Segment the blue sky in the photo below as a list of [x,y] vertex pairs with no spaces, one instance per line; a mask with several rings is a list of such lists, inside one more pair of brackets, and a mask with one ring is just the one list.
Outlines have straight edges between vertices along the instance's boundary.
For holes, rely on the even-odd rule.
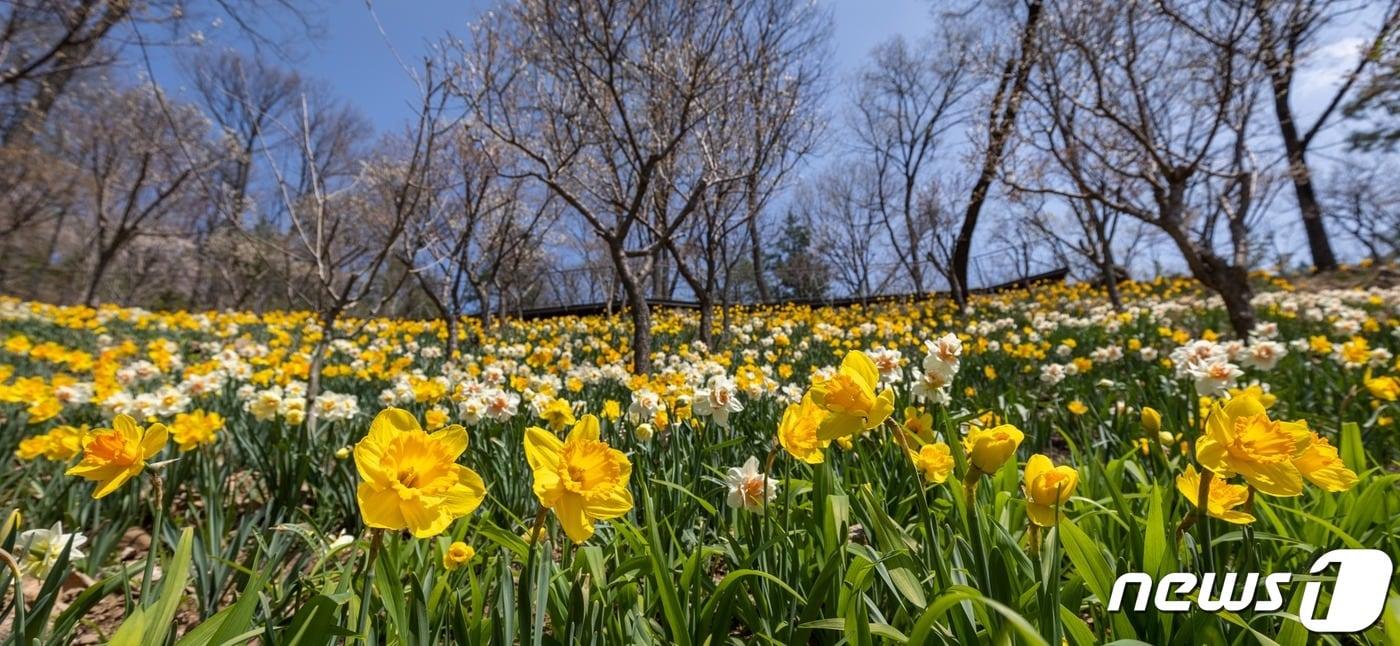
[[[362,111],[379,134],[397,129],[413,115],[416,90],[395,55],[413,67],[430,45],[450,33],[465,37],[468,23],[498,0],[373,0],[373,15],[365,0],[320,0],[320,10],[312,14],[319,26],[317,37],[295,45],[295,59],[284,62],[308,77],[326,83],[336,97]],[[841,128],[850,98],[849,81],[877,44],[898,34],[915,41],[930,33],[935,25],[933,10],[941,0],[826,0],[834,17],[832,86],[826,106],[836,128]],[[1300,73],[1294,93],[1294,107],[1305,124],[1321,109],[1342,75],[1354,65],[1356,53],[1377,16],[1373,7],[1343,18],[1318,39],[1318,47]],[[1323,177],[1348,155],[1342,142],[1348,127],[1336,127],[1336,121],[1312,149],[1314,172]],[[178,96],[183,95],[184,78],[174,61],[192,45],[153,50],[153,68],[158,83]],[[201,39],[204,48],[243,47],[242,35],[226,26],[207,21],[187,24],[187,42]],[[1269,219],[1288,247],[1302,247],[1291,196],[1286,193],[1274,208],[1282,216]],[[827,160],[830,150],[809,161],[808,173]],[[1167,252],[1164,261],[1175,265],[1174,254]]]
[[[339,98],[360,108],[380,132],[396,128],[412,115],[415,89],[396,59],[394,52],[411,66],[431,45],[449,33],[465,36],[467,23],[496,2],[492,0],[378,0],[372,4],[379,25],[363,0],[325,0],[318,14],[320,36],[296,47],[297,59],[288,63],[309,77],[327,82]],[[832,58],[838,74],[831,98],[836,109],[846,97],[843,80],[866,58],[873,46],[898,33],[914,40],[931,30],[932,17],[929,0],[832,1],[835,29]],[[179,55],[179,49],[157,51],[155,74],[162,86],[177,89],[184,83],[171,59]],[[188,29],[201,32],[204,47],[226,47],[239,38],[227,25],[191,24]]]

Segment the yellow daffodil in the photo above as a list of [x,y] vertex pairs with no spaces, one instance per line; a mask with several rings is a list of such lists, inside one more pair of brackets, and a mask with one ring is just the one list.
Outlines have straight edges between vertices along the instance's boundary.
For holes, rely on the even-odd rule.
[[39,424],[50,420],[57,416],[61,413],[63,408],[61,403],[56,399],[50,396],[44,396],[37,401],[31,404],[26,410],[29,424]]
[[825,450],[831,441],[819,438],[818,429],[827,416],[826,412],[816,405],[809,395],[803,397],[801,403],[788,405],[780,422],[778,432],[779,444],[794,458],[810,464],[818,464],[824,461]]
[[67,470],[66,475],[74,475],[98,482],[92,497],[99,499],[112,493],[128,480],[137,475],[145,468],[147,460],[161,451],[167,442],[168,430],[163,424],[154,424],[147,428],[140,427],[134,419],[126,415],[118,415],[113,421],[113,429],[98,429],[87,434],[82,439],[82,457],[80,462]]
[[15,451],[15,456],[22,461],[29,461],[34,460],[45,455],[51,444],[51,440],[47,434],[41,434],[28,437],[21,439]]
[[912,407],[907,407],[904,412],[905,418],[902,425],[902,429],[925,444],[933,442],[933,419],[932,414],[920,411]]
[[830,414],[818,429],[818,436],[824,440],[850,436],[879,426],[894,410],[894,392],[890,387],[877,394],[879,374],[874,362],[863,352],[853,350],[847,354],[836,373],[810,389],[811,398],[815,404]]
[[1314,434],[1307,449],[1298,457],[1292,461],[1307,480],[1329,492],[1342,492],[1350,489],[1358,483],[1357,474],[1345,466],[1336,447],[1333,447],[1327,439]]
[[1313,434],[1305,424],[1271,420],[1262,404],[1254,397],[1237,397],[1222,405],[1215,403],[1206,421],[1206,429],[1196,443],[1197,462],[1220,478],[1229,478],[1238,473],[1259,492],[1276,496],[1293,496],[1302,493],[1303,475],[1293,460],[1302,456],[1312,441]]
[[1265,409],[1269,409],[1273,407],[1277,400],[1277,396],[1264,390],[1260,384],[1256,383],[1243,388],[1231,388],[1227,391],[1231,398],[1248,397],[1256,399]]
[[214,442],[218,431],[224,427],[224,418],[216,412],[195,411],[190,413],[181,413],[177,415],[170,428],[172,436],[181,451],[189,451]]
[[576,420],[570,402],[561,398],[555,398],[548,403],[541,412],[540,416],[554,432],[558,432],[569,426],[574,425]]
[[1392,402],[1400,398],[1400,379],[1387,375],[1373,378],[1368,371],[1363,381],[1364,385],[1373,398],[1380,400]]
[[1027,500],[1027,514],[1032,523],[1041,527],[1051,527],[1057,523],[1058,513],[1070,499],[1079,481],[1079,474],[1074,468],[1066,465],[1055,466],[1050,458],[1041,454],[1035,454],[1027,462],[1024,473],[1024,487]]
[[1082,401],[1077,399],[1070,402],[1067,406],[1067,410],[1071,413],[1077,416],[1081,416],[1087,413],[1089,409]]
[[602,417],[612,422],[616,422],[621,417],[622,411],[620,401],[609,399],[604,402],[602,410]]
[[473,547],[461,541],[454,541],[446,550],[443,555],[443,567],[452,572],[473,559],[476,553]]
[[435,406],[427,410],[424,415],[424,421],[427,428],[430,431],[439,429],[447,425],[449,418],[448,412],[442,407]]
[[[1210,516],[1233,524],[1247,524],[1256,520],[1251,514],[1234,509],[1245,504],[1249,498],[1248,488],[1242,485],[1229,484],[1217,478],[1211,478],[1207,499],[1207,511]],[[1198,506],[1201,475],[1192,464],[1188,464],[1184,472],[1176,478],[1177,491],[1194,506]]]
[[591,415],[584,415],[573,427],[565,440],[561,441],[555,434],[538,427],[527,428],[524,441],[526,457],[534,473],[533,489],[542,506],[553,510],[565,532],[576,543],[581,543],[594,535],[594,520],[607,520],[621,516],[633,507],[633,499],[628,486],[632,466],[625,455],[601,440],[598,419]]
[[1016,426],[1009,424],[1002,424],[991,428],[971,426],[963,441],[965,452],[976,471],[985,474],[995,473],[1016,451],[1025,436]]
[[413,415],[402,409],[388,408],[378,414],[372,422],[368,434],[353,448],[354,459],[361,481],[357,489],[357,502],[366,525],[372,528],[395,530],[408,529],[415,537],[424,538],[440,534],[455,520],[474,511],[485,497],[485,484],[476,472],[455,462],[467,447],[467,433],[460,425],[453,425],[429,434],[423,430]]
[[922,444],[916,449],[911,447],[907,451],[909,456],[915,467],[930,484],[942,484],[948,479],[954,467],[954,463],[948,444],[941,442]]

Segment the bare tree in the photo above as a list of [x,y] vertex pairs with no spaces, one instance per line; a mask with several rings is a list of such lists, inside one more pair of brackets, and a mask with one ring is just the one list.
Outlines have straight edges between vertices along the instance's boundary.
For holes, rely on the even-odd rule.
[[11,145],[29,141],[39,132],[49,112],[77,74],[84,69],[105,64],[111,59],[101,53],[101,45],[110,32],[131,14],[134,3],[127,0],[55,0],[50,2],[29,3],[23,2],[6,3],[0,10],[0,90],[7,94],[8,109],[0,143]]
[[[416,281],[438,313],[446,328],[448,356],[453,356],[458,346],[458,321],[470,299],[475,298],[484,329],[492,326],[493,306],[506,307],[503,280],[515,274],[541,244],[543,231],[552,220],[554,201],[550,195],[531,195],[524,179],[503,176],[500,171],[510,150],[493,141],[485,140],[466,126],[459,126],[441,150],[442,158],[434,172],[434,185],[440,187],[428,216],[414,223],[403,240],[405,249],[402,255],[406,264],[422,264],[414,273]],[[418,257],[426,257],[426,262],[419,262]]]
[[193,21],[227,20],[246,43],[258,49],[272,49],[285,56],[288,42],[297,42],[315,29],[306,12],[314,4],[309,0],[96,0],[45,0],[0,3],[0,90],[10,108],[0,129],[0,144],[22,144],[33,138],[42,128],[61,96],[71,89],[82,71],[110,64],[124,45],[133,44],[143,52],[148,45],[189,45],[189,34],[181,32]]
[[938,179],[927,183],[921,191],[917,203],[921,219],[929,229],[929,242],[924,258],[928,265],[940,274],[948,286],[949,292],[955,299],[960,298],[961,290],[958,276],[954,269],[953,259],[962,213],[950,200],[950,196],[961,191],[947,188],[955,182],[949,179]]
[[[1376,8],[1371,3],[1352,0],[1234,0],[1249,12],[1254,22],[1255,56],[1266,74],[1271,92],[1271,101],[1295,196],[1315,269],[1321,271],[1336,269],[1337,261],[1326,231],[1322,200],[1318,197],[1307,155],[1316,138],[1330,122],[1386,42],[1400,29],[1400,2],[1391,0]],[[1301,123],[1293,105],[1293,91],[1298,70],[1306,65],[1317,44],[1318,36],[1339,20],[1369,7],[1381,13],[1380,23],[1356,55],[1356,62],[1322,103],[1323,107],[1310,123]],[[1166,12],[1193,32],[1196,37],[1222,50],[1222,55],[1233,55],[1239,44],[1230,39],[1216,39],[1208,22],[1211,15],[1198,0],[1160,1]]]
[[[333,182],[338,157],[334,154],[353,136],[334,129],[319,131],[303,96],[295,129],[287,133],[297,135],[300,153],[295,178],[266,153],[292,235],[284,256],[289,264],[296,261],[310,267],[310,275],[299,279],[289,272],[287,289],[301,302],[317,312],[322,335],[314,344],[308,372],[306,399],[313,402],[320,391],[321,370],[327,349],[337,333],[337,322],[354,307],[370,318],[392,300],[412,271],[399,272],[398,279],[382,284],[394,260],[400,257],[400,237],[431,208],[433,164],[445,135],[454,127],[446,117],[447,87],[429,58],[416,80],[420,95],[416,118],[401,138],[388,140],[378,154],[363,162],[354,181],[338,188]],[[315,437],[317,426],[316,406],[309,406],[306,422],[309,436]]]
[[[37,280],[33,280],[47,265],[53,249],[45,255],[45,245],[35,244],[43,233],[53,229],[50,239],[55,238],[62,223],[74,214],[74,193],[78,177],[74,167],[60,158],[37,149],[0,146],[0,289],[12,291],[20,287],[31,299],[39,296]],[[18,285],[8,284],[12,271],[26,278]]]
[[[277,149],[273,157],[297,153],[296,137],[280,136],[274,124],[294,122],[298,96],[315,91],[296,74],[282,69],[260,57],[250,57],[231,50],[214,55],[200,53],[189,60],[187,74],[205,112],[214,123],[225,158],[202,186],[207,192],[209,219],[195,230],[195,279],[190,300],[194,302],[220,301],[211,273],[230,279],[228,259],[204,252],[211,240],[244,233],[244,229],[255,226],[250,217],[262,210],[264,218],[276,211],[277,199],[270,191],[253,191],[257,171],[272,150]],[[266,270],[268,262],[257,262],[248,267],[255,272]],[[247,295],[233,296],[236,301],[246,300]],[[256,250],[262,245],[241,245]]]
[[220,203],[219,211],[231,220],[240,221],[253,207],[249,202],[249,193],[256,168],[271,148],[296,150],[297,138],[284,136],[275,131],[274,123],[294,123],[298,97],[309,90],[296,73],[284,70],[260,58],[252,58],[230,50],[214,55],[203,54],[193,57],[188,74],[205,111],[218,129],[222,145],[227,149],[228,158],[218,171],[217,194],[211,197]]
[[798,208],[814,223],[816,250],[835,271],[836,278],[845,287],[848,294],[863,301],[881,291],[890,277],[878,265],[880,250],[876,245],[883,227],[879,216],[864,203],[861,184],[870,178],[860,176],[863,167],[849,162],[844,164],[837,162],[814,177],[798,195]]
[[745,130],[735,142],[747,145],[748,172],[742,181],[743,219],[748,239],[747,245],[758,299],[766,302],[771,296],[763,254],[762,216],[774,196],[788,188],[793,170],[816,148],[825,129],[819,106],[827,91],[828,46],[833,26],[829,10],[807,0],[763,0],[752,3],[749,20],[739,41],[746,71],[738,78],[741,99],[732,107],[742,112]]
[[[1159,228],[1174,243],[1195,278],[1222,297],[1235,334],[1246,339],[1255,324],[1248,274],[1251,261],[1251,232],[1268,193],[1262,166],[1250,151],[1250,117],[1257,103],[1255,73],[1245,47],[1251,17],[1242,9],[1211,8],[1212,40],[1237,43],[1227,56],[1143,0],[1124,2],[1050,3],[1039,76],[1033,89],[1038,119],[1029,129],[1033,146],[1054,159],[1066,181],[1018,187],[1068,199],[1088,200]],[[1228,238],[1224,253],[1216,242],[1222,229]]]
[[953,295],[960,306],[964,305],[969,294],[968,269],[972,244],[981,213],[1003,160],[1008,143],[1015,133],[1018,116],[1032,70],[1037,66],[1041,40],[1039,34],[1044,13],[1044,0],[1023,0],[1024,14],[1015,16],[1017,42],[1015,47],[1001,54],[998,63],[1000,70],[995,90],[985,107],[986,139],[979,152],[982,162],[966,203],[962,224],[954,245],[953,266],[957,287]]
[[1348,147],[1353,150],[1368,151],[1393,151],[1400,140],[1400,124],[1395,117],[1400,114],[1400,46],[1400,33],[1392,33],[1390,40],[1382,45],[1376,53],[1378,60],[1353,96],[1343,108],[1343,116],[1349,120],[1362,122],[1347,135]]
[[203,144],[209,125],[193,106],[166,103],[172,114],[167,118],[160,98],[148,87],[125,89],[102,86],[86,88],[62,106],[62,156],[80,172],[78,192],[90,238],[86,248],[91,261],[81,302],[89,305],[96,304],[103,281],[113,263],[130,242],[144,236],[188,233],[193,203],[195,177],[209,170],[217,160],[215,152]]
[[[633,369],[641,374],[651,371],[651,321],[646,287],[631,260],[651,258],[698,208],[710,187],[743,177],[713,175],[718,163],[674,165],[682,154],[719,154],[689,146],[707,117],[732,106],[737,97],[735,80],[745,72],[739,35],[747,5],[713,0],[695,2],[620,0],[598,2],[527,0],[482,18],[475,26],[458,86],[475,119],[497,139],[518,151],[522,162],[507,172],[539,181],[582,218],[605,245],[631,309]],[[672,201],[657,194],[679,190],[685,196],[672,207],[656,208]],[[671,173],[663,186],[662,173]]]
[[814,146],[820,129],[816,114],[822,79],[823,36],[829,32],[829,16],[812,4],[798,0],[765,0],[752,4],[734,38],[743,55],[741,66],[744,72],[726,81],[735,85],[737,100],[730,108],[711,114],[701,122],[689,147],[668,164],[661,165],[659,175],[665,191],[656,193],[655,208],[659,211],[682,209],[689,194],[689,183],[674,181],[687,176],[742,177],[741,181],[716,183],[708,190],[687,225],[660,242],[669,255],[670,265],[695,296],[700,308],[699,339],[713,345],[714,309],[722,301],[727,307],[734,267],[742,257],[732,252],[744,248],[750,260],[758,299],[768,295],[759,221],[772,196],[785,185],[790,172]]
[[916,293],[925,290],[924,260],[930,223],[920,217],[917,198],[936,162],[947,134],[960,124],[962,99],[974,88],[969,67],[970,48],[948,35],[937,46],[914,50],[898,35],[875,49],[868,67],[863,70],[857,83],[852,129],[859,154],[870,166],[872,186],[868,187],[870,208],[878,214],[892,250]]
[[[1035,208],[1025,222],[1057,248],[1057,256],[1066,257],[1072,255],[1087,263],[1107,292],[1112,308],[1122,311],[1123,303],[1118,285],[1125,270],[1118,263],[1118,258],[1131,258],[1143,239],[1142,229],[1125,224],[1124,213],[1110,209],[1102,203],[1092,200],[1072,198],[1062,201],[1064,209],[1056,212],[1046,208]],[[1120,229],[1130,229],[1126,241],[1120,237]],[[1116,250],[1121,246],[1125,251]]]
[[1329,216],[1347,236],[1365,249],[1368,257],[1376,262],[1394,259],[1400,252],[1400,189],[1393,180],[1397,170],[1392,166],[1352,163],[1341,166],[1332,173],[1327,184],[1330,188],[1324,195]]

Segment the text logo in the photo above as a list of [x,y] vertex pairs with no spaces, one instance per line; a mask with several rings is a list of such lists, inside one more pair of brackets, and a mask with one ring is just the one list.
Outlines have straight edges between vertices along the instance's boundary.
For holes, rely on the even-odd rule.
[[[1292,580],[1293,574],[1285,572],[1262,575],[1258,573],[1204,573],[1198,578],[1194,573],[1176,572],[1165,575],[1155,583],[1149,573],[1131,572],[1122,575],[1115,581],[1108,607],[1111,612],[1121,611],[1130,584],[1138,584],[1132,607],[1133,611],[1146,611],[1150,599],[1156,610],[1163,612],[1183,612],[1189,610],[1193,601],[1183,597],[1198,589],[1194,605],[1207,612],[1253,610],[1263,612],[1277,611],[1284,606],[1283,586]],[[1372,549],[1336,549],[1323,554],[1311,566],[1309,574],[1321,574],[1335,564],[1338,568],[1331,593],[1331,602],[1324,617],[1316,617],[1323,581],[1306,581],[1303,586],[1299,609],[1299,617],[1304,627],[1316,633],[1340,633],[1361,631],[1372,625],[1379,617],[1383,609],[1393,568],[1391,558],[1383,551]]]

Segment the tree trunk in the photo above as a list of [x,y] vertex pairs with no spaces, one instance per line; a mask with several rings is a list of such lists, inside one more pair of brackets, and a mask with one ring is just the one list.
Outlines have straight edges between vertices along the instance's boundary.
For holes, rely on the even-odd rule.
[[314,443],[317,439],[318,413],[315,401],[321,390],[321,376],[326,350],[334,335],[334,326],[339,314],[339,309],[333,309],[324,313],[322,317],[322,331],[320,339],[315,344],[309,366],[306,393],[306,415],[305,419],[306,437]]
[[491,305],[489,301],[489,296],[483,286],[477,283],[473,283],[473,287],[479,303],[481,323],[483,332],[490,329],[493,322]]
[[104,249],[99,251],[83,300],[84,306],[93,307],[97,304],[97,292],[115,254],[115,249]]
[[960,307],[966,304],[968,293],[968,265],[973,238],[983,206],[1000,166],[1006,143],[1014,127],[1033,63],[1032,59],[1036,34],[1042,13],[1042,0],[1033,0],[1028,4],[1026,22],[1022,29],[1018,58],[1007,61],[1001,83],[991,105],[987,149],[979,175],[972,190],[961,228],[955,242],[953,257],[953,272],[957,277],[958,289],[962,297],[958,302]]
[[458,341],[457,337],[458,329],[458,317],[454,314],[449,314],[444,317],[444,323],[447,336],[446,343],[446,356],[448,361],[455,360],[458,350]]
[[650,328],[651,318],[644,288],[627,264],[625,252],[622,247],[622,240],[609,243],[610,254],[630,307],[633,326],[632,342],[633,358],[633,370],[635,374],[651,374],[651,333]]
[[[1255,325],[1256,318],[1251,302],[1253,294],[1249,284],[1247,268],[1233,264],[1208,250],[1203,251],[1192,244],[1187,232],[1172,224],[1158,224],[1177,246],[1196,280],[1219,295],[1222,299],[1233,331],[1238,339],[1246,342]],[[1163,221],[1174,222],[1180,221],[1172,217]]]
[[722,292],[722,301],[720,305],[721,313],[720,325],[722,338],[726,344],[730,338],[732,304],[728,289]]
[[700,310],[700,317],[698,334],[699,338],[706,346],[707,350],[713,351],[714,347],[713,338],[714,316],[714,298],[712,294],[707,291],[703,291],[698,297],[698,303]]
[[747,195],[748,218],[746,224],[750,241],[751,257],[753,265],[752,269],[756,288],[760,302],[767,302],[770,298],[770,291],[764,269],[763,254],[760,229],[758,219],[759,211],[757,203],[756,188],[750,186]]
[[1303,150],[1299,148],[1296,152],[1296,158],[1293,150],[1289,149],[1290,174],[1305,230],[1315,270],[1319,272],[1335,270],[1338,266],[1325,226],[1321,205],[1314,188]]
[[650,274],[649,278],[651,283],[650,294],[652,298],[666,298],[666,271],[664,254],[665,250],[662,245],[658,245],[650,260]]
[[[1322,209],[1312,184],[1310,171],[1306,159],[1306,155],[1309,139],[1300,135],[1290,101],[1293,63],[1280,60],[1269,45],[1264,52],[1264,62],[1269,72],[1273,103],[1276,117],[1289,166],[1289,173],[1303,222],[1315,270],[1320,272],[1336,270],[1337,262],[1324,225]],[[1263,25],[1266,34],[1271,33],[1268,20],[1264,18]],[[1259,13],[1262,20],[1265,14]]]
[[1116,312],[1121,312],[1123,309],[1123,305],[1120,292],[1118,288],[1118,277],[1112,261],[1108,261],[1101,268],[1102,275],[1111,305]]
[[1253,294],[1247,278],[1247,271],[1239,267],[1230,267],[1219,276],[1215,290],[1222,297],[1232,329],[1238,339],[1248,341],[1256,323],[1256,317],[1251,302]]

